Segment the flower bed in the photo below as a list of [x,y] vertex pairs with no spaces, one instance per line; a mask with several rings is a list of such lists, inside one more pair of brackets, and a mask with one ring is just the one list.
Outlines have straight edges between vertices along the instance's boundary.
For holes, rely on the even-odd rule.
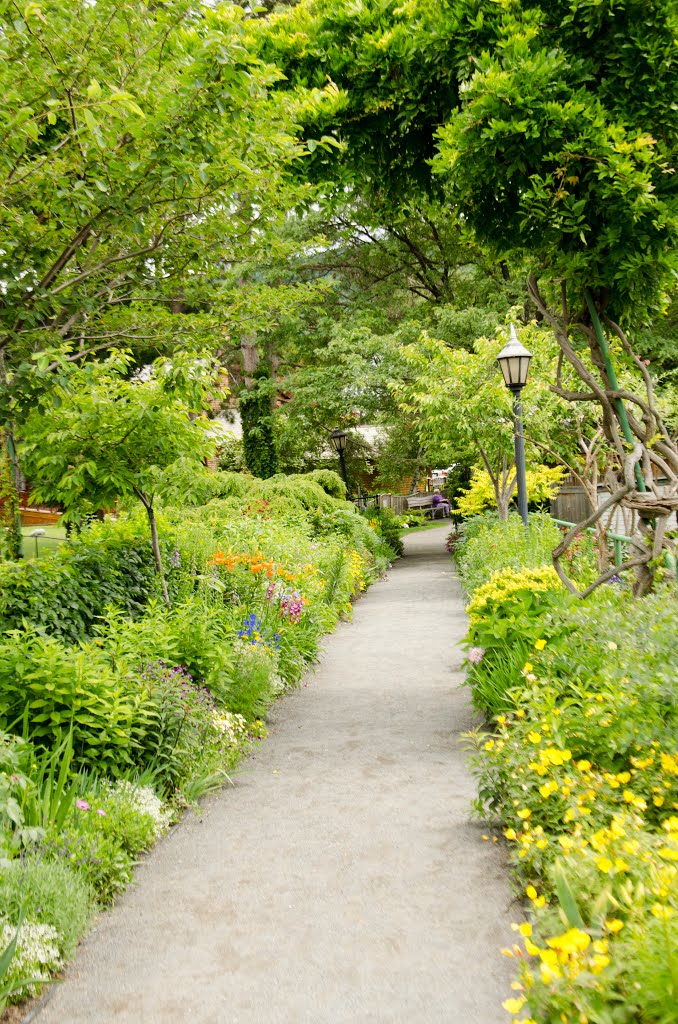
[[[135,515],[91,527],[84,535],[36,563],[0,565],[0,782],[0,946],[15,954],[0,961],[0,1005],[38,991],[46,977],[71,956],[78,939],[98,908],[110,904],[129,882],[137,856],[157,841],[184,808],[221,783],[245,753],[266,735],[264,722],[270,702],[287,687],[296,684],[318,653],[321,637],[351,610],[351,602],[396,556],[380,532],[346,502],[332,497],[313,476],[255,481],[233,474],[217,474],[214,496],[198,507],[165,509],[159,517],[171,603],[166,606],[152,568],[145,522]],[[341,480],[325,473],[322,485],[341,494]]]
[[[475,734],[472,762],[480,786],[476,809],[484,818],[501,822],[519,890],[526,899],[527,920],[516,925],[518,942],[504,953],[516,960],[515,995],[503,1005],[521,1022],[594,1024],[663,1024],[678,1020],[678,693],[678,653],[675,646],[676,591],[668,588],[635,604],[623,587],[603,587],[584,604],[570,600],[555,581],[545,590],[531,584],[548,582],[550,569],[497,570],[502,548],[493,529],[485,531],[496,546],[490,557],[496,571],[488,585],[479,580],[471,601],[469,681],[494,729]],[[491,688],[498,622],[504,649],[517,652]],[[464,541],[457,550],[462,580],[466,571]],[[475,532],[474,574],[484,535]],[[521,584],[532,594],[529,602],[521,594]]]

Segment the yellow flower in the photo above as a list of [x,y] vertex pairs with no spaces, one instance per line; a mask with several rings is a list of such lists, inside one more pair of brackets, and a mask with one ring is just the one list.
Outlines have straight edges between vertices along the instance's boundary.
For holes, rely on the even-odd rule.
[[484,749],[487,751],[491,751],[493,750],[495,745],[495,741],[491,739],[484,743]]
[[540,638],[535,642],[534,646],[538,651],[542,651],[545,648],[546,644],[546,640]]
[[666,846],[659,849],[658,853],[662,858],[670,860],[678,860],[678,849]]
[[574,841],[570,837],[565,835],[558,836],[558,840],[562,848],[567,851],[571,850],[575,846]]
[[517,816],[523,820],[527,820],[531,815],[531,810],[527,808],[522,808],[517,812]]
[[523,936],[528,938],[532,936],[532,927],[529,922],[525,922],[520,925],[518,930]]
[[577,928],[570,928],[567,932],[547,940],[547,942],[551,949],[568,955],[586,950],[591,942],[591,938],[589,934]]
[[611,870],[613,865],[611,860],[608,857],[602,856],[596,858],[595,862],[600,871],[607,873]]
[[538,744],[541,740],[541,734],[535,731],[529,732],[527,737],[530,742],[534,744]]
[[537,892],[534,886],[530,884],[527,886],[525,891],[527,896],[531,901],[537,898]]
[[509,998],[502,1003],[502,1007],[511,1014],[518,1014],[525,1004],[526,1000],[525,996],[517,998]]
[[526,662],[523,667],[523,672],[532,672],[533,668],[533,666],[530,662]]
[[658,919],[666,921],[673,917],[674,912],[672,908],[666,906],[661,904],[654,904],[651,909],[652,914]]
[[617,933],[622,930],[624,926],[624,922],[618,919],[613,919],[609,920],[606,920],[605,923],[607,930],[613,933]]
[[609,965],[610,961],[609,955],[601,954],[596,954],[591,960],[591,970],[593,974],[597,974],[601,973],[603,969]]
[[541,964],[540,971],[542,982],[546,985],[550,984],[555,980],[563,977],[562,973],[557,967],[544,964]]
[[513,828],[509,828],[504,831],[505,837],[509,840],[516,840],[516,833]]

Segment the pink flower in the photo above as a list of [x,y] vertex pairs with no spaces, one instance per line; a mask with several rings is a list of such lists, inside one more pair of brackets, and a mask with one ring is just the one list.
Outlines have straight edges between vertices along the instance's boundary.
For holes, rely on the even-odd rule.
[[471,664],[476,665],[480,663],[483,659],[485,651],[482,647],[472,647],[469,651],[467,657],[468,660]]
[[106,813],[103,809],[99,808],[96,813],[100,816],[103,817],[107,816],[106,815]]
[[86,811],[90,810],[91,808],[88,802],[84,800],[81,799],[77,800],[75,805],[78,809]]

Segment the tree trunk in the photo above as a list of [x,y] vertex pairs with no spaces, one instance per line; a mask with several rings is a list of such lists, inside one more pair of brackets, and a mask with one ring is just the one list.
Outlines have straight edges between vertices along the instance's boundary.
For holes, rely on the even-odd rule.
[[256,333],[244,334],[241,340],[243,378],[245,386],[249,391],[254,385],[254,376],[258,368],[259,362],[259,354],[256,343]]
[[163,597],[164,601],[168,608],[171,606],[159,543],[156,520],[152,502],[149,498],[140,491],[135,489],[135,493],[146,509],[150,527],[152,548],[156,567],[156,571],[160,578]]

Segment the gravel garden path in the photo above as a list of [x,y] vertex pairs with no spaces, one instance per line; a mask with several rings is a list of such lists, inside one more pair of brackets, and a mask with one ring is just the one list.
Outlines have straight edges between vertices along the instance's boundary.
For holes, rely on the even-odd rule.
[[482,841],[482,829],[468,820],[474,789],[458,736],[472,725],[467,691],[460,688],[462,654],[456,646],[465,632],[463,604],[444,546],[446,526],[408,536],[405,556],[356,604],[353,623],[344,623],[325,643],[321,664],[305,686],[280,700],[271,715],[270,737],[244,765],[233,787],[205,800],[200,820],[191,814],[146,858],[137,873],[137,882],[87,937],[65,979],[32,1018],[43,1024],[504,1024],[507,1019],[500,1002],[509,995],[510,963],[499,950],[513,941],[509,920],[515,919],[501,845]]

